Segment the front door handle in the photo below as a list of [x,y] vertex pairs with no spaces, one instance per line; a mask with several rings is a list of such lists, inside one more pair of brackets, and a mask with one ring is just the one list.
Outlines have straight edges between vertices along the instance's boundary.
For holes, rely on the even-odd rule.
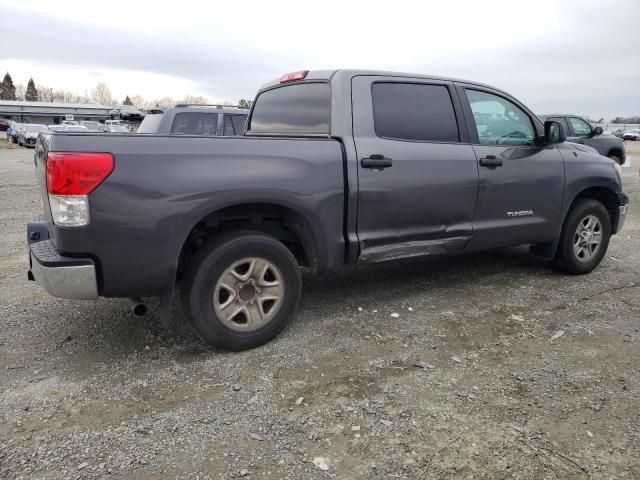
[[376,169],[381,170],[391,167],[393,163],[392,159],[386,158],[382,155],[378,154],[374,154],[369,157],[361,159],[361,166],[364,168]]
[[495,158],[497,157],[493,155],[489,155],[487,156],[479,159],[479,165],[485,167],[492,168],[492,169],[503,165],[503,161],[501,159]]
[[582,144],[585,144],[584,140],[580,140],[576,143]]

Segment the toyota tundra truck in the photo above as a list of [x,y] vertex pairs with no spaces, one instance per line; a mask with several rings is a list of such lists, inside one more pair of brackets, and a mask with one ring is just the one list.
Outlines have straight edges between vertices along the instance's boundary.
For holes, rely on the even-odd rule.
[[261,87],[249,115],[243,137],[201,137],[188,135],[96,134],[58,132],[39,136],[35,153],[35,168],[45,212],[27,226],[30,255],[29,278],[56,297],[90,300],[105,297],[159,297],[161,321],[170,320],[172,299],[180,293],[184,310],[201,336],[212,345],[233,351],[254,347],[273,339],[295,316],[301,293],[300,266],[321,273],[347,266],[522,245],[567,274],[587,274],[603,260],[611,236],[622,229],[629,201],[622,189],[619,165],[586,146],[565,142],[564,126],[555,121],[542,122],[530,109],[504,91],[479,83],[431,76],[360,70],[296,71]]

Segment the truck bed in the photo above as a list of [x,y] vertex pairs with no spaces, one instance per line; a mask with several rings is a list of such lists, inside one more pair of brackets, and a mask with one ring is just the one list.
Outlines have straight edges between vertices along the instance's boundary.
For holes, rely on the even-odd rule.
[[[67,257],[88,257],[96,263],[99,296],[160,296],[175,276],[180,253],[190,232],[206,215],[231,205],[269,202],[297,212],[309,220],[317,244],[316,261],[319,269],[331,268],[344,260],[344,159],[339,142],[326,138],[232,137],[204,137],[149,135],[119,135],[55,133],[41,139],[35,153],[36,168],[45,207],[44,223],[57,250]],[[66,228],[53,225],[46,190],[46,157],[49,152],[109,152],[115,156],[115,170],[90,196],[90,223],[84,228]]]

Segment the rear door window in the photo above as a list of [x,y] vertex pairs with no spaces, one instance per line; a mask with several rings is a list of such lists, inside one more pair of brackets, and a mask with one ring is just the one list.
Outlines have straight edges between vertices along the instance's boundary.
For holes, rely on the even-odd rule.
[[245,131],[246,121],[247,116],[245,115],[230,115],[234,128],[236,136],[237,135],[243,135]]
[[224,114],[224,136],[232,136],[236,135],[239,136],[244,134],[246,118],[246,116],[242,115]]
[[377,135],[385,138],[418,141],[459,142],[459,133],[454,109],[448,87],[441,85],[435,85],[400,83],[375,83],[372,87],[372,92],[375,130]]
[[234,126],[230,115],[224,115],[224,126],[223,135],[226,136],[234,136],[235,134]]
[[254,133],[309,134],[328,134],[330,122],[330,89],[328,83],[299,83],[276,88],[262,92],[257,98],[254,106],[248,131]]
[[184,112],[175,115],[171,129],[171,134],[186,135],[215,136],[217,132],[218,113]]

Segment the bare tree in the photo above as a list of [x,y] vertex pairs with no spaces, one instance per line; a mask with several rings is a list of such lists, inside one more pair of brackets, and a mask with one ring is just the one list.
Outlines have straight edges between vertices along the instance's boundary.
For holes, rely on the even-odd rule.
[[114,104],[112,94],[106,83],[100,82],[96,86],[92,91],[92,101],[99,104],[104,105],[111,106]]
[[26,90],[24,84],[20,84],[20,83],[15,85],[15,92],[16,100],[25,100],[25,96]]
[[209,103],[209,99],[203,96],[185,95],[183,99],[179,102],[181,103],[190,104],[207,104]]
[[51,102],[52,100],[52,90],[51,88],[47,86],[42,84],[38,84],[37,86],[38,94],[38,100],[42,102]]
[[133,105],[138,108],[147,108],[147,101],[143,96],[139,95],[133,95],[129,97],[132,104]]

